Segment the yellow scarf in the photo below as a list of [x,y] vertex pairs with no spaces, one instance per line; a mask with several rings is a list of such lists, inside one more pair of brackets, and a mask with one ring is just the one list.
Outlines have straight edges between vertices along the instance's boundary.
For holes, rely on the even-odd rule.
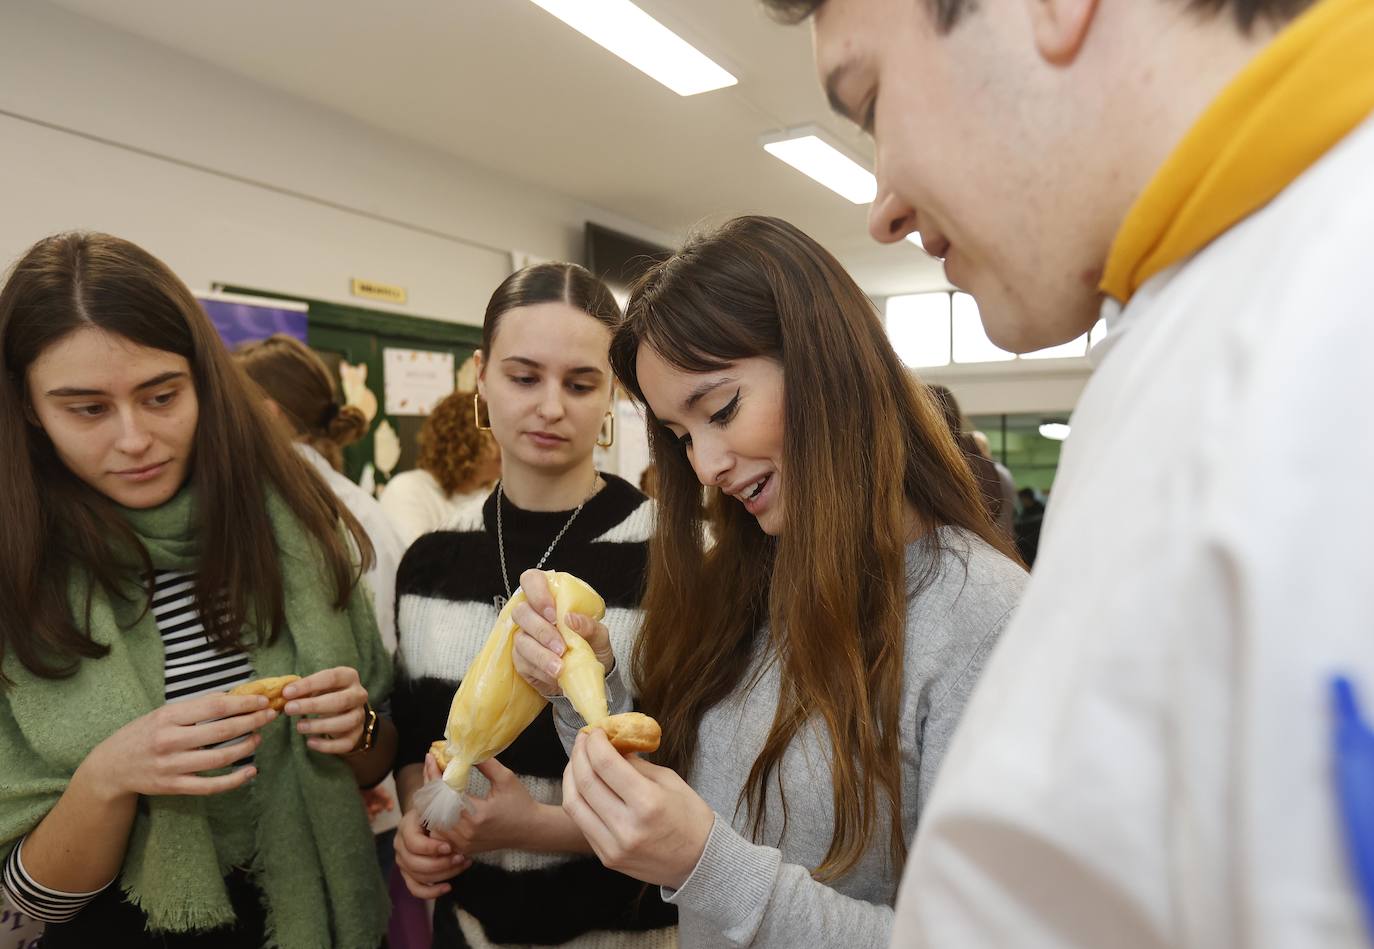
[[1138,198],[1114,239],[1100,289],[1124,304],[1149,277],[1191,255],[1272,199],[1374,111],[1374,4],[1368,0],[1322,0],[1286,28],[1228,86],[1199,119]]

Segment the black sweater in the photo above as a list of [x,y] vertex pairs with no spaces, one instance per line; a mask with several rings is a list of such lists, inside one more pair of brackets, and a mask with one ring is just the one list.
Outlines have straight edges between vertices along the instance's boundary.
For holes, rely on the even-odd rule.
[[[481,649],[498,613],[497,598],[505,596],[497,545],[496,496],[494,492],[479,509],[473,508],[449,529],[421,536],[408,550],[400,566],[396,587],[399,675],[391,707],[400,736],[397,767],[422,762],[431,742],[443,735],[451,700],[465,670]],[[475,855],[473,867],[452,880],[453,893],[441,901],[441,908],[458,907],[480,922],[489,942],[558,945],[584,933],[599,932],[598,945],[631,947],[661,944],[663,934],[644,932],[676,925],[676,909],[661,902],[657,890],[604,868],[591,856],[502,851]],[[626,663],[640,622],[639,606],[645,580],[648,538],[653,528],[653,504],[624,480],[605,474],[606,486],[590,499],[542,567],[572,573],[589,583],[607,602],[607,624],[618,663]],[[497,759],[518,775],[537,801],[556,804],[561,800],[561,777],[568,760],[553,723],[551,706]],[[572,512],[525,512],[502,499],[507,570],[512,583],[518,585],[520,572],[535,566]],[[472,790],[485,794],[486,782],[475,770]],[[436,913],[436,944],[453,917],[442,922]]]

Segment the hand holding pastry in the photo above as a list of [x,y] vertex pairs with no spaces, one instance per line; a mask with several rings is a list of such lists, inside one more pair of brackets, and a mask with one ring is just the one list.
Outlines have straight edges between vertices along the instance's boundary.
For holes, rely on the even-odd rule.
[[579,734],[563,780],[563,806],[605,866],[651,884],[679,888],[699,862],[716,816],[708,804],[674,771],[651,764],[633,756],[624,758],[598,728],[587,734]]
[[642,713],[636,712],[629,712],[611,716],[593,724],[588,724],[581,729],[582,733],[589,734],[598,729],[604,732],[615,749],[622,754],[640,753],[647,754],[657,750],[661,740],[661,728],[656,720]]
[[355,668],[343,666],[321,671],[285,685],[281,696],[287,700],[283,711],[289,716],[301,718],[295,725],[298,731],[309,736],[306,744],[313,750],[326,754],[345,755],[355,750],[362,735],[367,718],[368,694]]
[[[112,796],[151,795],[211,795],[238,788],[257,774],[251,765],[221,775],[203,776],[201,772],[221,770],[253,754],[262,740],[256,731],[278,716],[263,695],[236,696],[220,693],[168,704],[129,723],[96,746],[82,764]],[[213,747],[246,736],[246,740],[220,747]]]
[[[444,741],[431,748],[436,758],[444,761],[442,779],[425,785],[416,792],[414,803],[429,828],[454,828],[462,817],[470,768],[499,754],[534,720],[554,692],[565,695],[584,721],[622,734],[626,750],[649,750],[657,747],[657,725],[642,715],[610,722],[605,678],[613,662],[609,634],[599,620],[605,613],[605,602],[588,584],[569,573],[527,571],[522,577],[522,589],[504,606],[479,654],[472,660],[451,702]],[[512,794],[500,798],[520,803],[512,788]]]
[[268,699],[270,708],[279,713],[283,710],[286,703],[283,691],[287,685],[300,679],[298,675],[291,674],[283,676],[259,678],[236,686],[228,691],[229,695],[240,695],[249,696],[260,695]]

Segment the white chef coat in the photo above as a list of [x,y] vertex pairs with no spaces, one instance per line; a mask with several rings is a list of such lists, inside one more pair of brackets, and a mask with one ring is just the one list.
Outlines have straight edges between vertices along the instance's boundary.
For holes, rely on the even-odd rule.
[[1330,677],[1350,675],[1368,711],[1374,706],[1374,162],[1374,124],[1371,118],[1269,203],[1189,259],[1152,278],[1123,309],[1107,304],[1110,334],[1072,421],[1030,587],[969,704],[916,836],[898,904],[893,946],[947,949],[1146,949],[1152,947],[1303,949],[1369,946],[1350,877],[1332,775]]

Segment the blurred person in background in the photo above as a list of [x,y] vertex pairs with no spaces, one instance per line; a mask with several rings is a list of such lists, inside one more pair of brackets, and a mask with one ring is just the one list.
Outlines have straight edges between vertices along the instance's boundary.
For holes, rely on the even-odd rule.
[[441,400],[423,422],[417,441],[418,455],[415,469],[394,475],[387,483],[381,495],[381,505],[407,548],[422,534],[443,528],[468,506],[482,501],[500,474],[501,464],[500,449],[490,435],[477,427],[474,411],[475,392],[458,390]]
[[973,436],[965,430],[963,413],[952,391],[944,385],[934,384],[929,387],[951,432],[974,476],[988,511],[998,529],[1010,541],[1014,535],[1014,498],[1007,494],[998,467],[991,457],[981,451]]
[[993,464],[999,478],[1001,489],[1001,506],[999,516],[999,525],[1010,532],[1014,527],[1015,518],[1018,513],[1017,492],[1013,476],[1009,468],[993,455],[987,435],[981,431],[976,430],[969,433],[979,454]]
[[362,525],[372,543],[376,559],[364,577],[373,595],[379,628],[388,651],[393,654],[396,648],[394,609],[396,572],[405,548],[377,500],[342,474],[342,449],[360,439],[367,432],[367,419],[359,408],[342,404],[336,382],[321,358],[297,338],[276,333],[267,339],[242,344],[235,352],[235,359],[262,391],[268,414],[285,426],[298,452],[309,462]]

